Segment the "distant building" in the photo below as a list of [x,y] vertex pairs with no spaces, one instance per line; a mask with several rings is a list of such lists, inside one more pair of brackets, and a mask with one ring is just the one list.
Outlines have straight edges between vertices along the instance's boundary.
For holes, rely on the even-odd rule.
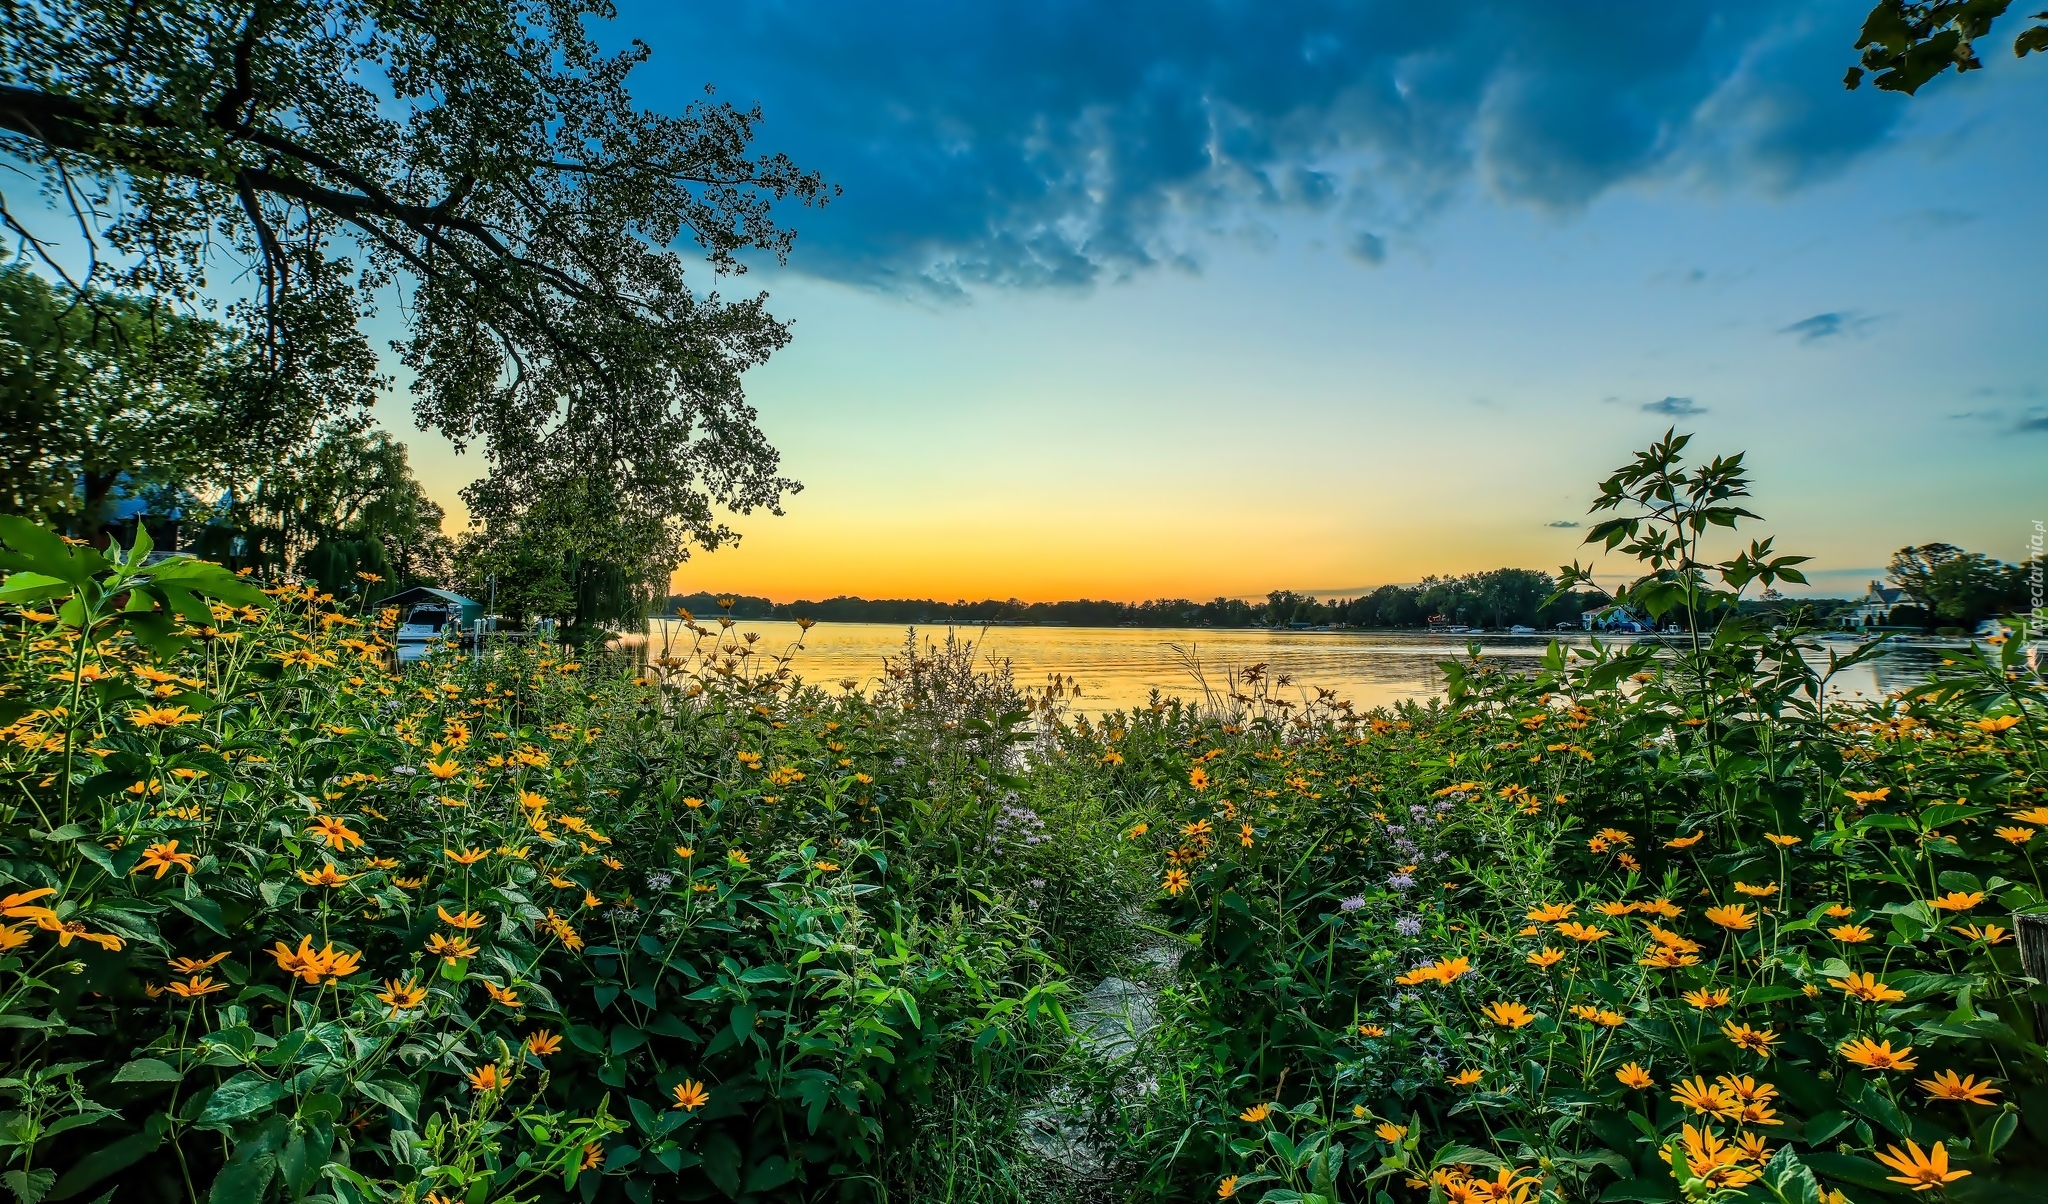
[[1605,607],[1581,612],[1582,629],[1588,631],[1635,633],[1653,631],[1654,627],[1648,620],[1624,607]]
[[1888,625],[1892,611],[1902,605],[1911,605],[1911,600],[1903,590],[1886,586],[1874,580],[1869,582],[1868,592],[1843,618],[1843,625],[1851,627],[1874,627]]

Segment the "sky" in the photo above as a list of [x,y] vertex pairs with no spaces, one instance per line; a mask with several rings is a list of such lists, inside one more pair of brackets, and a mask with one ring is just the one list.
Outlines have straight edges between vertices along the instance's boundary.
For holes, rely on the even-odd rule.
[[[1342,4],[1203,0],[946,4],[792,0],[702,6],[623,0],[601,40],[650,46],[634,95],[649,108],[675,109],[715,83],[720,99],[763,108],[759,147],[786,152],[844,189],[828,208],[784,215],[800,232],[787,265],[763,264],[723,290],[765,289],[794,342],[746,380],[764,429],[803,488],[782,514],[740,517],[741,544],[688,561],[675,587],[772,596],[1205,598],[1286,588],[1331,593],[1507,565],[1550,569],[1577,557],[1595,481],[1671,425],[1707,454],[1747,450],[1763,525],[1782,551],[1810,554],[1816,591],[1857,594],[1898,546],[1941,539],[2015,561],[2048,508],[2048,234],[2040,224],[2048,170],[2048,57],[2012,58],[2012,19],[1980,48],[1987,70],[1939,79],[1913,98],[1840,84],[1867,2]],[[382,411],[459,525],[459,490],[482,466],[412,428],[402,399]]]

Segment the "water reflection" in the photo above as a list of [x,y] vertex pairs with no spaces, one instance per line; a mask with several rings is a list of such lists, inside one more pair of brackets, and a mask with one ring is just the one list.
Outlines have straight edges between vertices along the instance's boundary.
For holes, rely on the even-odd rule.
[[[1402,633],[1300,632],[1247,629],[1163,629],[1052,627],[959,628],[964,636],[981,639],[985,655],[1011,660],[1020,685],[1039,686],[1058,673],[1078,687],[1077,708],[1097,712],[1146,704],[1154,691],[1165,697],[1199,698],[1200,692],[1185,659],[1197,658],[1214,686],[1227,670],[1263,662],[1270,677],[1289,677],[1280,697],[1308,697],[1316,686],[1331,689],[1363,709],[1432,696],[1443,689],[1438,661],[1462,654],[1469,637]],[[835,686],[846,679],[871,687],[882,673],[884,657],[901,651],[906,629],[892,624],[821,624],[804,633],[791,621],[742,621],[735,630],[758,634],[757,651],[776,655],[795,648],[793,667],[806,682]],[[1835,680],[1837,693],[1873,697],[1917,683],[1942,659],[1942,645],[1901,642],[1873,661],[1844,672]],[[1551,636],[1478,636],[1485,655],[1510,666],[1536,667]],[[659,624],[642,646],[658,654],[665,638],[686,649],[693,637],[676,623]],[[920,637],[944,639],[944,626],[920,628]],[[1567,645],[1589,646],[1587,636],[1566,635]],[[1853,644],[1833,645],[1846,654]]]

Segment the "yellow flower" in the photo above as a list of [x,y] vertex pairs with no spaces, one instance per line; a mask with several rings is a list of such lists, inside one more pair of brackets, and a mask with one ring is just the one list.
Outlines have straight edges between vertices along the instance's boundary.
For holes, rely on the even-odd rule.
[[539,1057],[549,1056],[559,1051],[562,1045],[561,1037],[545,1029],[539,1029],[528,1036],[524,1043],[524,1048]]
[[225,983],[215,983],[212,978],[195,976],[188,982],[173,982],[168,985],[168,990],[172,993],[185,998],[196,998],[228,989]]
[[486,981],[482,984],[490,997],[495,1003],[510,1008],[523,1007],[522,1003],[512,989],[500,986]]
[[1706,909],[1703,914],[1710,922],[1732,931],[1748,931],[1754,927],[1756,916],[1741,905],[1725,905]]
[[428,953],[440,956],[449,964],[475,957],[478,949],[464,936],[449,938],[439,933],[434,933],[429,936],[426,947]]
[[1844,1058],[1867,1069],[1878,1070],[1911,1070],[1918,1064],[1909,1056],[1913,1047],[1908,1045],[1896,1050],[1892,1048],[1889,1039],[1879,1043],[1865,1036],[1840,1045],[1837,1050]]
[[1748,1025],[1730,1021],[1723,1024],[1722,1034],[1739,1047],[1765,1059],[1772,1057],[1774,1044],[1781,1039],[1769,1028],[1755,1029]]
[[1175,868],[1167,872],[1162,883],[1163,889],[1170,895],[1177,896],[1188,888],[1190,884],[1190,877],[1185,869]]
[[1878,981],[1873,973],[1851,973],[1847,979],[1829,979],[1829,984],[1842,990],[1854,999],[1870,1003],[1903,1001],[1907,997],[1905,993]]
[[1803,838],[1793,835],[1783,835],[1766,833],[1765,838],[1774,845],[1783,848],[1789,848],[1800,843]]
[[1546,946],[1542,950],[1529,954],[1525,960],[1530,964],[1547,969],[1559,962],[1566,956],[1563,951]]
[[1478,1083],[1483,1077],[1483,1072],[1475,1068],[1467,1068],[1451,1076],[1447,1076],[1446,1081],[1448,1085],[1460,1087],[1468,1086]]
[[1263,1102],[1247,1108],[1238,1117],[1242,1122],[1256,1124],[1265,1120],[1272,1114],[1273,1108],[1268,1104]]
[[339,818],[324,815],[316,818],[306,834],[324,839],[330,848],[346,852],[351,845],[360,847],[365,844],[360,835],[351,829]]
[[1382,1122],[1375,1128],[1375,1134],[1382,1140],[1392,1144],[1397,1144],[1404,1140],[1408,1132],[1407,1126],[1393,1124],[1389,1122]]
[[1563,936],[1584,943],[1596,942],[1612,935],[1608,930],[1575,922],[1567,921],[1556,926],[1556,931]]
[[1732,998],[1732,992],[1728,989],[1708,990],[1703,988],[1683,993],[1682,997],[1685,1002],[1696,1009],[1705,1011],[1727,1006]]
[[1616,1078],[1626,1087],[1633,1090],[1641,1090],[1653,1086],[1655,1081],[1649,1073],[1636,1062],[1631,1061],[1623,1065],[1616,1073]]
[[[1982,902],[1985,897],[1984,892],[1968,892],[1953,891],[1928,901],[1931,906],[1939,910],[1960,912],[1971,910]],[[1937,1151],[1941,1148],[1937,1143]]]
[[386,980],[385,989],[377,994],[376,998],[390,1006],[390,1015],[395,1018],[400,1011],[420,1007],[427,999],[427,990],[414,980],[401,981],[397,979]]
[[455,779],[462,771],[461,765],[453,759],[430,760],[424,768],[436,779],[445,781]]
[[[1687,1168],[1692,1176],[1704,1181],[1711,1189],[1736,1189],[1755,1181],[1759,1177],[1757,1173],[1742,1166],[1745,1156],[1743,1152],[1727,1143],[1711,1128],[1701,1128],[1687,1124],[1682,1126],[1681,1142],[1684,1152]],[[1671,1146],[1659,1150],[1660,1157],[1668,1162],[1672,1161]]]
[[727,852],[727,859],[729,863],[739,866],[746,866],[750,864],[750,857],[744,850],[734,849]]
[[1371,1039],[1384,1036],[1386,1030],[1381,1026],[1370,1024],[1366,1024],[1358,1026],[1358,1033]]
[[1688,836],[1671,838],[1665,841],[1666,847],[1681,850],[1687,850],[1702,839],[1704,835],[1703,829]]
[[1499,1026],[1511,1029],[1517,1029],[1532,1023],[1535,1018],[1525,1005],[1518,1002],[1495,1002],[1482,1007],[1482,1014],[1493,1023]]
[[674,1101],[672,1108],[692,1112],[708,1104],[711,1094],[701,1082],[694,1080],[687,1080],[673,1087]]
[[339,873],[334,865],[328,863],[322,865],[318,871],[310,872],[303,869],[297,870],[297,875],[306,885],[334,888],[351,881],[356,875],[346,875]]
[[1224,1178],[1219,1182],[1216,1195],[1220,1199],[1228,1199],[1234,1196],[1239,1176],[1231,1175]]
[[269,951],[281,969],[310,985],[319,985],[323,978],[338,978],[350,976],[359,969],[360,953],[337,952],[330,941],[319,951],[312,948],[310,934],[303,936],[296,950],[280,941]]
[[1189,785],[1196,791],[1205,791],[1210,784],[1210,777],[1206,770],[1200,766],[1191,767],[1189,775]]
[[2038,806],[2026,810],[2015,812],[2012,818],[2021,822],[2030,824],[2048,826],[2048,806]]
[[1736,891],[1749,897],[1762,898],[1767,898],[1776,894],[1779,888],[1777,884],[1773,883],[1757,886],[1753,886],[1737,880],[1733,885]]
[[1828,934],[1840,943],[1851,944],[1864,943],[1874,939],[1874,932],[1869,928],[1856,924],[1847,924],[1828,929]]
[[1924,1152],[1915,1142],[1908,1140],[1906,1153],[1894,1145],[1876,1155],[1879,1161],[1901,1174],[1887,1176],[1888,1180],[1911,1186],[1915,1192],[1931,1190],[1970,1175],[1968,1170],[1949,1171],[1947,1150],[1942,1142],[1934,1142],[1931,1151]]
[[203,721],[203,716],[192,712],[183,705],[167,707],[147,706],[129,710],[127,714],[129,720],[134,726],[142,728],[167,728],[199,723]]
[[1703,1077],[1697,1076],[1690,1080],[1681,1082],[1672,1097],[1673,1101],[1701,1115],[1731,1115],[1739,1110],[1737,1102],[1727,1090],[1717,1085],[1710,1086]]
[[1890,792],[1889,787],[1882,787],[1874,791],[1867,791],[1845,790],[1844,793],[1852,800],[1861,805],[1882,801],[1887,798]]
[[1953,1069],[1935,1072],[1933,1079],[1917,1080],[1918,1084],[1934,1099],[1991,1106],[1994,1102],[1988,1097],[2001,1093],[1993,1084],[1996,1080],[1988,1079],[1979,1082],[1974,1075],[1960,1077]]
[[148,846],[138,864],[130,871],[131,875],[150,868],[155,870],[154,878],[161,879],[170,868],[179,868],[188,874],[194,871],[196,860],[194,854],[177,852],[179,840],[172,840]]
[[1974,941],[1981,940],[1990,945],[2000,944],[2010,937],[2005,927],[1995,924],[1978,925],[1973,923],[1951,927],[1951,931],[1956,932]]
[[471,1089],[480,1093],[488,1093],[499,1089],[503,1084],[494,1064],[486,1064],[466,1076]]
[[176,974],[195,975],[208,969],[226,959],[230,954],[223,952],[201,959],[181,957],[170,960],[167,964]]
[[543,795],[522,789],[519,793],[519,801],[523,808],[537,811],[549,805],[549,799]]
[[818,860],[813,862],[813,868],[821,872],[836,872],[841,868],[838,863],[827,860]]
[[1540,905],[1527,912],[1525,918],[1532,922],[1540,924],[1555,923],[1569,918],[1577,912],[1577,906],[1567,903]]
[[486,921],[482,914],[468,909],[452,916],[444,907],[436,905],[437,915],[445,923],[455,928],[466,931],[472,931],[483,926]]
[[451,860],[463,866],[469,866],[484,859],[488,854],[488,850],[465,849],[460,852],[444,848],[444,854]]

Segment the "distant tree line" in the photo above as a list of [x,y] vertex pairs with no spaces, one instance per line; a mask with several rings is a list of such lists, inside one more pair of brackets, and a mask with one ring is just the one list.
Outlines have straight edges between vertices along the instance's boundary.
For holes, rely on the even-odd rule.
[[1263,601],[1219,597],[1207,602],[1178,598],[1130,602],[1089,599],[1028,603],[1016,599],[946,602],[930,599],[867,599],[845,596],[777,604],[766,598],[701,592],[670,597],[670,611],[681,609],[701,618],[727,612],[739,619],[812,619],[820,622],[929,623],[1020,623],[1086,626],[1207,627],[1230,628],[1340,625],[1361,628],[1420,628],[1432,625],[1553,628],[1561,622],[1578,627],[1582,611],[1600,608],[1607,599],[1589,590],[1570,593],[1551,603],[1556,580],[1543,571],[1506,568],[1457,576],[1431,576],[1414,585],[1387,585],[1353,598],[1322,598],[1286,590],[1271,591]]

